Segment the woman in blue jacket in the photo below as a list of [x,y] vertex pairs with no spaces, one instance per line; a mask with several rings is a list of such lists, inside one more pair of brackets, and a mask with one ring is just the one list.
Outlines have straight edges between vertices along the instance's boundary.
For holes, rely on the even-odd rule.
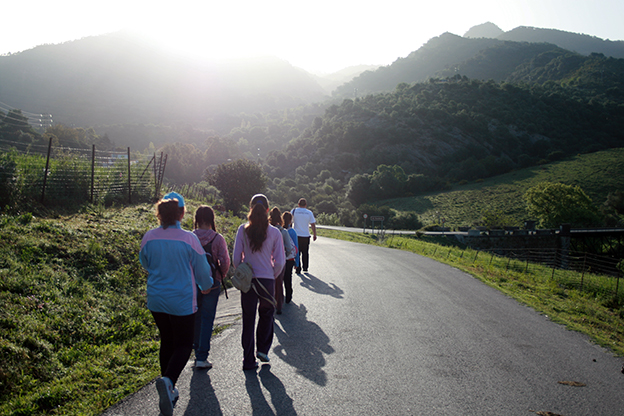
[[159,394],[159,405],[161,413],[166,416],[171,416],[179,395],[175,385],[190,356],[193,347],[195,314],[197,310],[197,291],[209,289],[213,283],[210,266],[207,261],[204,250],[197,236],[189,231],[182,230],[180,222],[185,212],[184,197],[172,191],[156,204],[156,214],[161,226],[147,232],[141,241],[140,262],[148,272],[147,283],[147,306],[154,318],[161,337],[160,354],[161,377],[155,383]]

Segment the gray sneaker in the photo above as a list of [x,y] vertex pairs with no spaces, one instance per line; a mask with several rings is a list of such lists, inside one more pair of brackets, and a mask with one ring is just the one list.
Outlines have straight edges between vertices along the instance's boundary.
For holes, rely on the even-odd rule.
[[201,361],[203,360],[196,360],[195,363],[195,368],[200,369],[209,369],[213,366],[211,362],[207,360]]
[[159,407],[161,412],[163,416],[173,416],[173,408],[178,398],[177,389],[174,389],[171,380],[167,377],[163,377],[156,380],[156,386],[159,396]]

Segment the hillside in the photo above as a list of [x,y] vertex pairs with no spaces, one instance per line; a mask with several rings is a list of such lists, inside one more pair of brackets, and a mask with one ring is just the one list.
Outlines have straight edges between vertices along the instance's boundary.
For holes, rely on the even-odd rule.
[[543,181],[564,183],[568,185],[578,185],[589,195],[597,208],[603,204],[610,192],[624,189],[624,147],[595,153],[576,156],[570,159],[540,166],[522,169],[484,180],[455,186],[451,190],[412,197],[380,201],[377,205],[386,205],[399,211],[413,211],[420,215],[425,224],[439,223],[439,218],[445,218],[445,225],[452,227],[479,225],[486,212],[500,211],[509,219],[508,225],[522,226],[524,221],[530,219],[527,214],[523,196],[527,189]]
[[[558,31],[539,30],[532,28],[520,28],[500,35],[496,39],[487,37],[463,37],[447,33],[432,39],[416,51],[388,66],[364,73],[336,89],[333,96],[353,98],[353,91],[357,91],[359,96],[392,90],[401,82],[409,83],[424,82],[431,78],[445,78],[459,75],[482,80],[491,80],[517,83],[522,82],[542,85],[547,82],[566,83],[574,73],[585,72],[585,77],[574,78],[577,86],[585,87],[598,82],[614,88],[613,81],[621,90],[624,79],[624,59],[615,59],[624,57],[624,41],[610,42],[587,36]],[[612,48],[593,46],[598,41],[613,44]],[[484,34],[495,29],[484,27]],[[552,72],[552,68],[564,69]],[[473,33],[480,34],[478,27]]]
[[624,40],[606,40],[593,36],[569,32],[553,29],[538,28],[521,26],[497,36],[497,39],[519,42],[546,43],[550,43],[562,48],[584,55],[589,55],[593,53],[600,53],[613,58],[624,58]]
[[290,107],[323,99],[324,92],[311,75],[282,60],[270,57],[222,62],[198,62],[165,51],[152,42],[125,32],[117,32],[112,34],[90,37],[57,45],[46,45],[8,56],[0,56],[0,101],[26,111],[52,114],[55,122],[69,125],[92,126],[99,124],[142,123],[164,124],[183,123],[199,126],[205,125],[210,117],[220,113],[233,113],[261,111]]

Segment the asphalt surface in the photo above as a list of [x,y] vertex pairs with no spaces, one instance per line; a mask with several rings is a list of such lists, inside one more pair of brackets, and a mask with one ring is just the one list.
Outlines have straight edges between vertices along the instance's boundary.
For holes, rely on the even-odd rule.
[[[257,372],[242,372],[240,309],[237,290],[229,289],[230,300],[220,299],[217,322],[232,325],[213,339],[210,359],[215,366],[209,370],[194,370],[190,360],[178,383],[180,399],[173,415],[535,415],[624,415],[624,376],[621,372],[623,359],[594,344],[584,335],[568,330],[536,312],[456,269],[412,253],[322,238],[311,244],[310,272],[293,276],[294,295],[292,303],[285,305],[283,314],[276,317],[274,342],[270,353],[271,363],[262,365]],[[104,415],[158,415],[157,393],[153,383],[109,409]]]

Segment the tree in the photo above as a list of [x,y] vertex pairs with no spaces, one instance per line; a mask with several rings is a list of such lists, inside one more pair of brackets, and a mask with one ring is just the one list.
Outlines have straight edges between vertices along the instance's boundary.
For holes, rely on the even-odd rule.
[[371,177],[371,190],[375,197],[379,199],[383,199],[403,196],[407,177],[403,169],[397,165],[390,166],[381,164],[377,168]]
[[350,180],[346,188],[346,197],[354,206],[358,206],[370,199],[370,175],[355,174]]
[[531,188],[525,193],[525,197],[528,213],[539,221],[539,225],[543,227],[554,228],[564,223],[569,223],[573,226],[592,226],[598,224],[600,220],[589,196],[578,186],[567,185],[562,183],[541,182]]
[[243,205],[247,203],[254,194],[264,192],[266,187],[267,179],[263,173],[259,165],[251,161],[244,159],[240,159],[235,161],[218,165],[214,172],[210,173],[207,169],[204,173],[204,178],[221,192],[226,210],[238,213],[241,209]]
[[606,225],[612,227],[619,226],[624,224],[624,192],[617,190],[615,192],[609,193],[606,200],[601,208],[601,211],[605,218]]

